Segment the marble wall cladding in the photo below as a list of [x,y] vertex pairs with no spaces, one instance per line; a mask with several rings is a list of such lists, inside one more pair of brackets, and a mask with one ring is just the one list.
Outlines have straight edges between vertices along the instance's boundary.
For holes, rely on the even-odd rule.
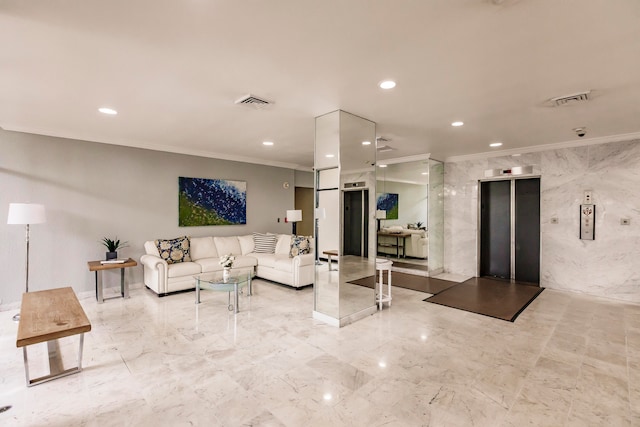
[[444,267],[444,163],[433,160],[429,160],[429,186],[428,209],[428,265],[430,272],[440,273]]
[[[517,157],[498,157],[445,164],[445,271],[458,274],[475,275],[477,271],[477,185],[485,169],[500,168],[522,165],[534,165],[534,174],[541,175],[541,286],[636,302],[640,301],[640,238],[640,140],[551,150],[527,154]],[[592,190],[596,212],[595,241],[579,240],[579,207],[583,200],[584,190]],[[630,219],[630,225],[620,225],[623,218]],[[551,218],[558,218],[558,224],[551,224]]]

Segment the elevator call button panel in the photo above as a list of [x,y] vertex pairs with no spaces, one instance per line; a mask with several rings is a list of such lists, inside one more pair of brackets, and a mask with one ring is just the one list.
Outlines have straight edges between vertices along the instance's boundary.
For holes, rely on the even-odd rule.
[[591,204],[581,204],[580,207],[580,239],[585,240],[595,240],[595,205]]

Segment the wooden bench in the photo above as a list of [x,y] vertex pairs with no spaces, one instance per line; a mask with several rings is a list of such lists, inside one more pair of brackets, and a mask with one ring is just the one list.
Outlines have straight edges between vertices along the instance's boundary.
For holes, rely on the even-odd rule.
[[[61,377],[82,372],[82,357],[84,337],[84,333],[91,331],[91,325],[74,292],[71,287],[66,287],[41,291],[24,293],[20,313],[20,320],[17,337],[16,346],[23,348],[25,371],[27,386],[35,385]],[[47,341],[50,374],[34,379],[30,379],[27,346]],[[80,334],[80,339],[77,366],[65,370],[59,353],[57,340],[60,338]]]

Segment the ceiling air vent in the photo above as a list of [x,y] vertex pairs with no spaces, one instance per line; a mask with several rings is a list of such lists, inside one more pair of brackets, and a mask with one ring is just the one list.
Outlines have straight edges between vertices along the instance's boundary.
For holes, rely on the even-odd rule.
[[381,153],[384,152],[394,151],[396,149],[392,147],[387,145],[382,145],[377,147],[377,151]]
[[244,105],[254,106],[259,108],[265,106],[273,104],[273,102],[266,99],[255,96],[251,94],[248,94],[235,101],[235,104]]
[[591,91],[584,91],[586,92],[581,92],[569,95],[553,98],[549,101],[555,106],[561,106],[575,103],[588,101],[590,98]]

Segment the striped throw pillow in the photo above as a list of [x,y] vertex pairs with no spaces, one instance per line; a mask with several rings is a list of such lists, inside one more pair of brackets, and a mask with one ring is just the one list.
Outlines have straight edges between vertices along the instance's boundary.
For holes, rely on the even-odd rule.
[[254,251],[256,253],[267,253],[271,254],[275,253],[275,248],[277,241],[277,236],[273,234],[265,234],[253,232],[254,246],[255,246]]

